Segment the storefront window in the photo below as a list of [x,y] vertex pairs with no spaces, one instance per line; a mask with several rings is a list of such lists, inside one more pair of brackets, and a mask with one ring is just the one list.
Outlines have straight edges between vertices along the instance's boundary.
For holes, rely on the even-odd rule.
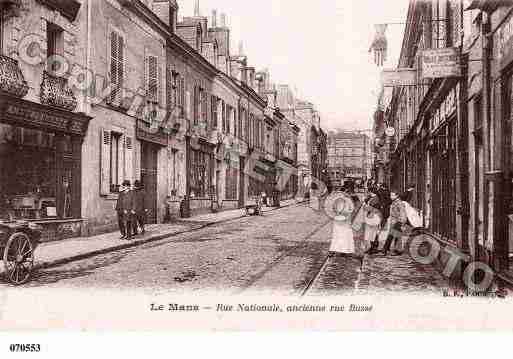
[[72,216],[72,185],[73,159],[70,155],[71,149],[71,139],[66,136],[59,136],[53,133],[14,126],[6,124],[0,124],[0,216],[15,219],[38,219],[67,218]]
[[197,150],[192,150],[191,154],[192,160],[191,166],[192,170],[191,183],[190,189],[192,198],[207,198],[209,194],[210,182],[210,155],[201,151]]

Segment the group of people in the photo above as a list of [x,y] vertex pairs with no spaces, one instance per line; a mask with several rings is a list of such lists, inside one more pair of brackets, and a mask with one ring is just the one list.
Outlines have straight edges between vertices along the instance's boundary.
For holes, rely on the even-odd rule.
[[[360,259],[362,264],[365,255],[371,255],[380,253],[386,256],[390,253],[397,256],[402,254],[402,237],[413,225],[409,222],[407,208],[412,198],[414,188],[410,186],[403,194],[396,190],[389,191],[385,185],[378,184],[369,188],[367,197],[363,201],[355,194],[353,186],[344,186],[341,191],[333,193],[334,198],[345,199],[345,204],[335,206],[340,208],[335,208],[335,213],[339,215],[334,220],[332,239],[330,249],[330,256],[337,255],[354,255]],[[380,243],[379,239],[383,234],[387,235],[384,245],[380,250]]]
[[121,185],[115,209],[118,217],[118,222],[122,240],[130,240],[138,234],[144,234],[145,230],[146,214],[147,210],[145,206],[145,193],[141,181],[135,180],[133,188],[131,185],[131,181],[125,180]]

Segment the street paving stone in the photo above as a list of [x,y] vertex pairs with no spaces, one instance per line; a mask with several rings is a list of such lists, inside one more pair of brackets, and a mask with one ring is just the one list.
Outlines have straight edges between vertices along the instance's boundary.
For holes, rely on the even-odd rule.
[[308,284],[312,283],[307,295],[351,295],[355,294],[439,292],[449,284],[434,268],[416,263],[406,255],[398,257],[367,256],[361,272],[359,259],[348,257],[333,257],[326,261],[332,230],[332,224],[327,216],[304,205],[298,205],[267,213],[262,216],[245,217],[156,241],[37,271],[27,287],[72,288],[98,288],[126,290],[135,289],[152,294],[181,293],[252,294],[270,294],[301,295]]

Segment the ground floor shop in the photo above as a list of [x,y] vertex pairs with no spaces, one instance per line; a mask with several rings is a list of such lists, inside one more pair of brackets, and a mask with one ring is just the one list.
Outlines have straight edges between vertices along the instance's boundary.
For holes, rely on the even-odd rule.
[[0,211],[3,217],[32,221],[42,225],[44,229],[43,241],[66,238],[80,235],[82,220],[81,202],[82,154],[82,144],[90,118],[86,116],[45,106],[16,98],[0,95]]

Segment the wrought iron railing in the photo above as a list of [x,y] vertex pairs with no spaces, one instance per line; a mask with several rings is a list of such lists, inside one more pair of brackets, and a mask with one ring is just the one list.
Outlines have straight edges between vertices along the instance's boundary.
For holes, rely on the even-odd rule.
[[41,86],[40,99],[42,104],[62,108],[69,111],[73,111],[77,105],[77,100],[71,88],[68,84],[68,80],[66,78],[53,76],[44,70]]
[[16,97],[23,98],[28,92],[29,87],[18,64],[18,61],[9,57],[4,55],[0,55],[0,91]]

